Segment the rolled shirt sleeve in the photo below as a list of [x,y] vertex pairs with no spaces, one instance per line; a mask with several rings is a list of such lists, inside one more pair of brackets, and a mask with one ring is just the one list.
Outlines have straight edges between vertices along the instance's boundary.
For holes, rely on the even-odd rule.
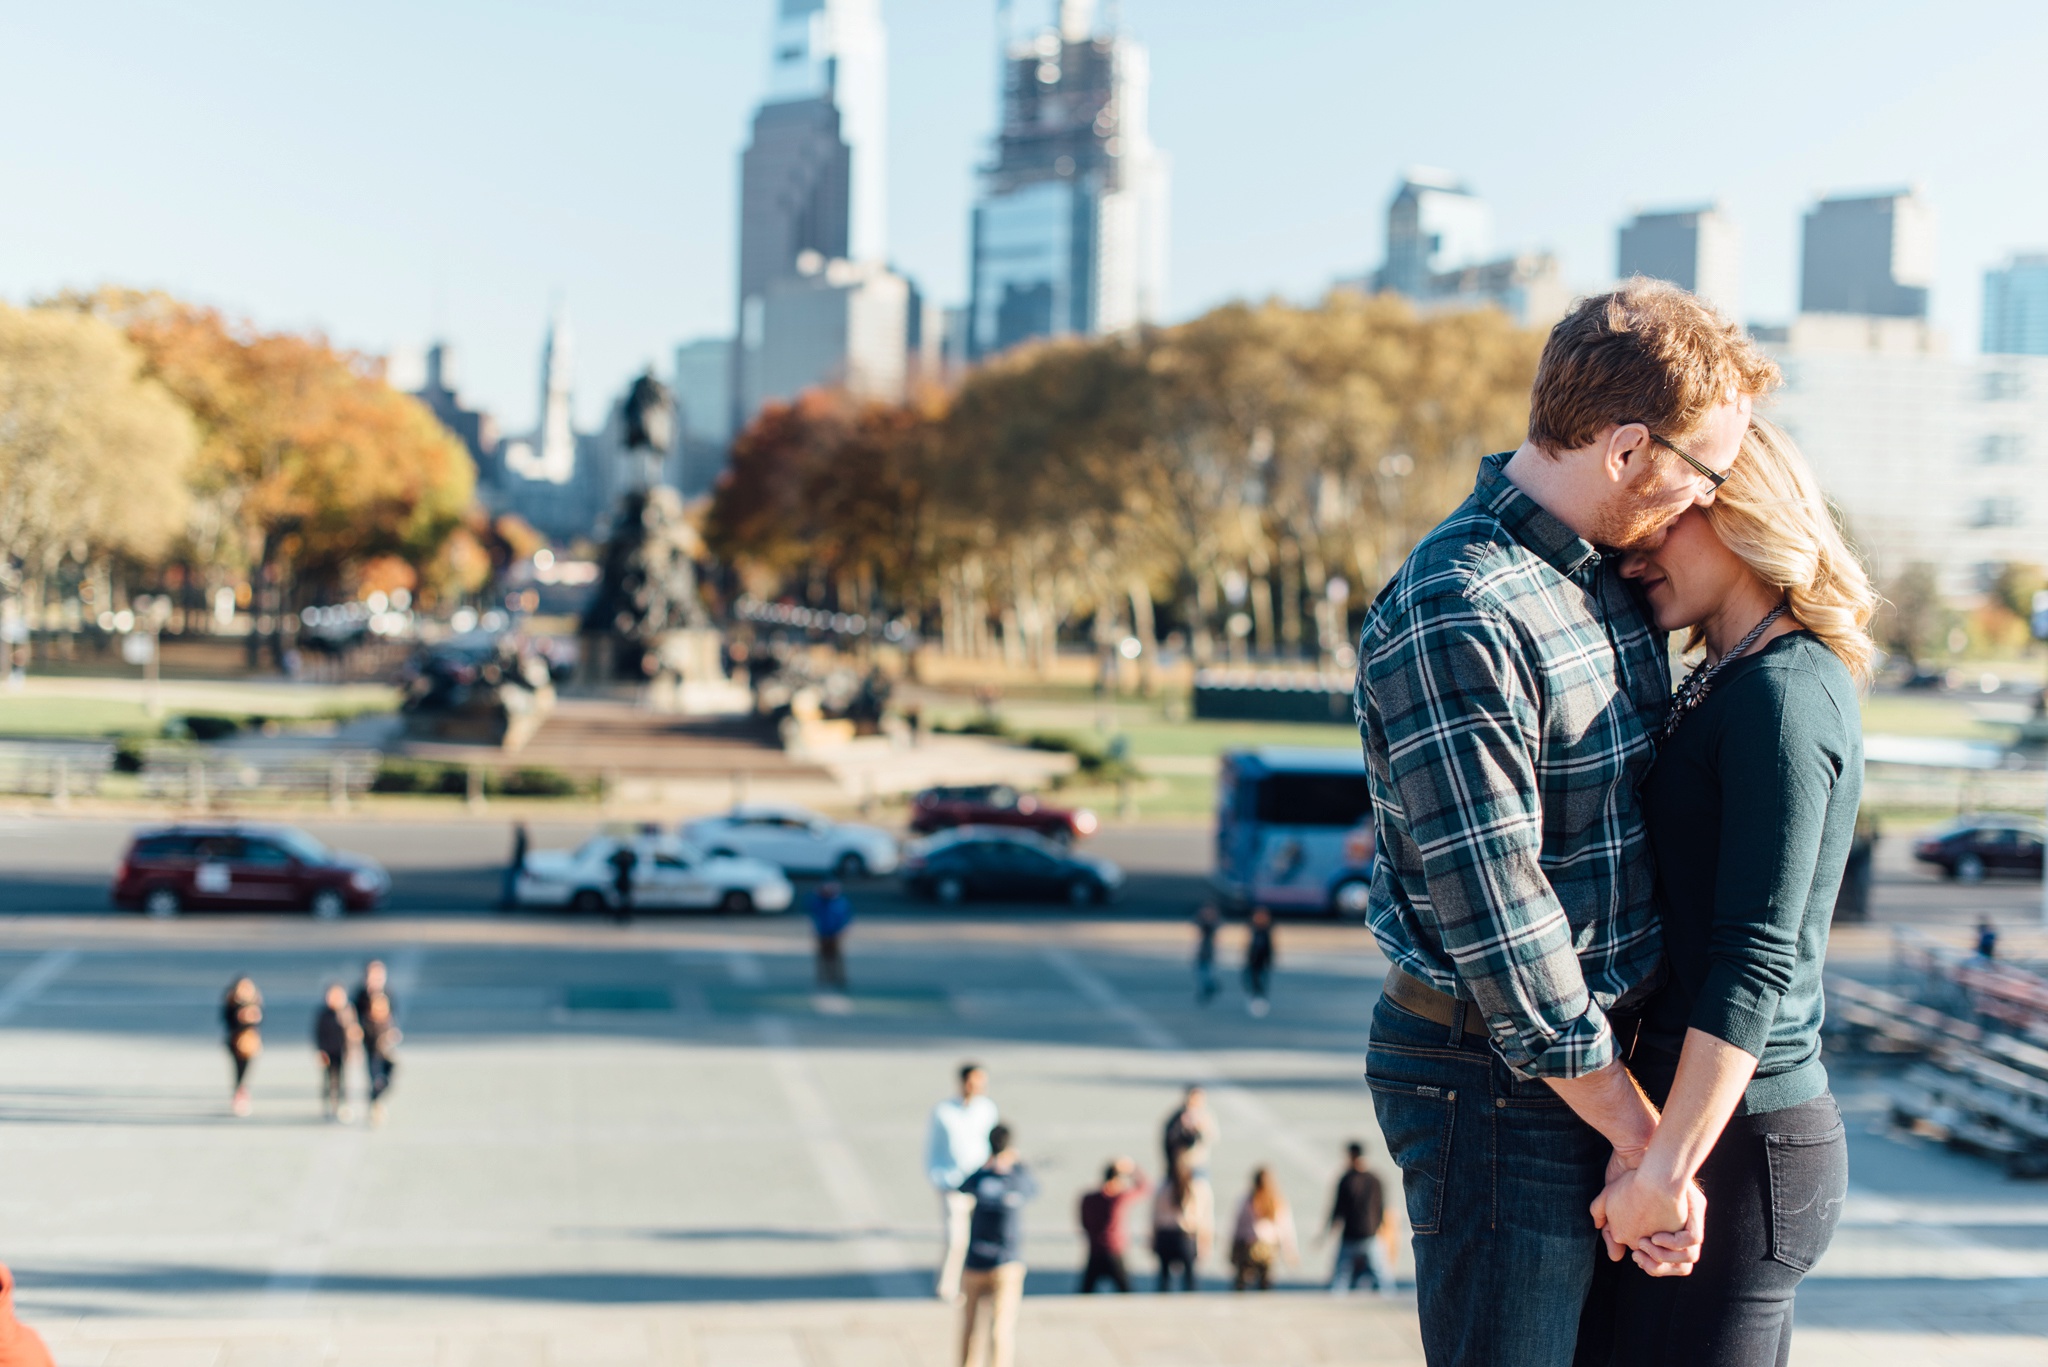
[[1526,1078],[1573,1078],[1599,1070],[1617,1057],[1612,1028],[1585,983],[1569,918],[1541,864],[1545,818],[1536,766],[1541,726],[1539,698],[1524,664],[1528,649],[1510,622],[1457,596],[1438,596],[1417,604],[1400,636],[1370,666],[1370,681],[1384,726],[1388,771],[1416,851],[1441,944],[1487,1024],[1495,1047],[1511,1068]]

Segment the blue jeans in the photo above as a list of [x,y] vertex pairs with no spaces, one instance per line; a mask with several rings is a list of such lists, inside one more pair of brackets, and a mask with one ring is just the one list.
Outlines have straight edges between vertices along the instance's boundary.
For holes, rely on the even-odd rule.
[[1400,1166],[1413,1243],[1421,1334],[1428,1367],[1569,1367],[1600,1243],[1587,1209],[1600,1190],[1611,1147],[1545,1084],[1517,1079],[1483,1039],[1453,1031],[1381,999],[1374,1010],[1366,1075],[1390,1157]]
[[1376,1236],[1353,1240],[1340,1240],[1336,1261],[1329,1287],[1332,1291],[1356,1289],[1364,1278],[1370,1275],[1375,1291],[1390,1292],[1395,1289],[1394,1276],[1383,1245]]

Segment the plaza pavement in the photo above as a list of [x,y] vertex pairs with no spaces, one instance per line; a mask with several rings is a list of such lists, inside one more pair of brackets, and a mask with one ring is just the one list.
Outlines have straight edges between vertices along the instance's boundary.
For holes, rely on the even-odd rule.
[[[1083,1299],[1067,1295],[1079,1258],[1073,1204],[1107,1156],[1128,1152],[1155,1171],[1158,1127],[1186,1080],[1210,1082],[1224,1129],[1214,1173],[1227,1216],[1253,1163],[1269,1162],[1312,1230],[1346,1138],[1365,1137],[1388,1177],[1360,1076],[1366,1018],[1384,965],[1361,930],[1287,924],[1273,1016],[1250,1021],[1234,991],[1205,1011],[1191,1001],[1185,927],[1145,915],[1012,912],[961,915],[898,909],[855,928],[851,1010],[822,1009],[809,990],[807,944],[795,920],[669,919],[616,928],[545,918],[383,916],[328,926],[292,917],[194,917],[164,925],[104,914],[0,918],[0,1253],[19,1273],[21,1311],[73,1365],[372,1363],[922,1364],[946,1361],[952,1321],[925,1293],[937,1214],[918,1167],[925,1113],[963,1057],[980,1058],[1047,1191],[1029,1211],[1022,1364],[1417,1363],[1411,1305],[1310,1291],[1329,1254],[1321,1247],[1269,1297]],[[2048,1190],[1890,1130],[1879,1079],[1841,1070],[1855,1181],[1842,1234],[1801,1295],[1797,1364],[2032,1363],[2048,1357]],[[317,990],[375,952],[391,961],[407,1039],[389,1124],[378,1130],[320,1122],[307,1029]],[[270,1015],[252,1119],[230,1120],[215,1011],[220,991],[241,971],[264,986]],[[1882,971],[1883,931],[1844,930],[1837,958],[1852,969]]]

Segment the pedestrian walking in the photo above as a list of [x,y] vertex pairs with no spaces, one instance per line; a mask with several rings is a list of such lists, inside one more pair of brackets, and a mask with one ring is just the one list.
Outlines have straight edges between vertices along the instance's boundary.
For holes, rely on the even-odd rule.
[[1261,905],[1252,914],[1243,971],[1248,1013],[1255,1018],[1263,1018],[1270,1011],[1269,992],[1270,980],[1275,961],[1275,945],[1272,912]]
[[1988,961],[1996,959],[1997,944],[1999,936],[1995,926],[1988,917],[1980,917],[1976,934],[1976,953],[1978,957]]
[[329,1121],[347,1121],[349,1115],[345,1100],[344,1072],[349,1055],[360,1043],[362,1034],[356,1013],[342,984],[334,981],[328,985],[314,1020],[313,1037],[323,1076],[323,1112]]
[[262,996],[251,978],[245,976],[235,979],[225,995],[221,1007],[226,1046],[231,1061],[234,1081],[230,1111],[237,1117],[248,1116],[252,1107],[247,1083],[249,1071],[262,1049],[260,1032],[263,1016]]
[[942,1256],[934,1290],[938,1298],[949,1303],[958,1300],[975,1199],[961,1188],[967,1177],[987,1162],[991,1154],[990,1136],[1000,1120],[996,1104],[987,1094],[987,1072],[977,1063],[966,1063],[959,1070],[959,1095],[939,1101],[931,1112],[926,1149],[926,1176],[941,1197]]
[[1205,1089],[1200,1084],[1191,1084],[1185,1090],[1183,1102],[1168,1118],[1163,1131],[1163,1170],[1170,1173],[1184,1158],[1195,1175],[1206,1179],[1211,1151],[1219,1135],[1219,1127],[1207,1102]]
[[809,903],[809,913],[815,932],[816,978],[818,988],[845,992],[848,986],[842,942],[853,918],[852,905],[837,882],[825,881],[813,894]]
[[1271,1289],[1274,1268],[1283,1260],[1291,1266],[1299,1262],[1295,1223],[1289,1205],[1270,1169],[1262,1165],[1253,1171],[1251,1189],[1240,1204],[1234,1228],[1231,1258],[1235,1273],[1233,1290],[1241,1291],[1249,1287],[1262,1291]]
[[1215,903],[1205,903],[1197,913],[1196,924],[1198,938],[1194,964],[1196,980],[1196,1001],[1206,1006],[1217,994],[1219,985],[1216,969],[1217,935],[1222,917]]
[[1347,1167],[1337,1184],[1325,1232],[1337,1236],[1338,1248],[1329,1288],[1334,1294],[1357,1289],[1362,1279],[1369,1276],[1375,1290],[1385,1297],[1394,1293],[1391,1214],[1386,1205],[1382,1181],[1366,1166],[1364,1145],[1354,1141],[1347,1146]]
[[384,1098],[391,1085],[402,1035],[392,1016],[392,1002],[390,996],[380,993],[369,999],[366,1011],[359,1017],[368,1084],[369,1122],[373,1127],[384,1123],[386,1110]]
[[1015,1354],[1015,1326],[1026,1274],[1021,1247],[1023,1206],[1038,1194],[1037,1182],[1013,1146],[1010,1128],[999,1124],[989,1133],[990,1158],[962,1183],[961,1189],[973,1198],[970,1235],[961,1282],[963,1298],[960,1367],[974,1367],[977,1329],[986,1311],[987,1323],[985,1367],[1012,1367]]
[[1214,1231],[1214,1203],[1212,1190],[1183,1154],[1160,1185],[1153,1207],[1153,1251],[1158,1263],[1158,1292],[1169,1292],[1177,1274],[1183,1291],[1193,1292],[1198,1289],[1198,1265],[1208,1254]]
[[380,958],[366,961],[362,978],[351,998],[359,1024],[367,1019],[373,1000],[383,997],[389,1005],[392,1016],[396,1017],[396,1003],[390,998],[387,966]]
[[1129,1157],[1118,1157],[1106,1167],[1100,1186],[1082,1197],[1079,1212],[1080,1224],[1087,1243],[1087,1259],[1079,1287],[1080,1294],[1092,1294],[1103,1280],[1120,1292],[1127,1293],[1132,1289],[1124,1260],[1128,1239],[1126,1212],[1150,1192],[1149,1182]]
[[638,861],[638,854],[630,843],[621,841],[607,860],[613,870],[614,906],[614,920],[622,925],[631,919],[635,871]]
[[518,881],[524,871],[530,848],[530,837],[528,827],[524,821],[514,822],[512,852],[503,876],[500,903],[501,907],[509,909],[515,906]]

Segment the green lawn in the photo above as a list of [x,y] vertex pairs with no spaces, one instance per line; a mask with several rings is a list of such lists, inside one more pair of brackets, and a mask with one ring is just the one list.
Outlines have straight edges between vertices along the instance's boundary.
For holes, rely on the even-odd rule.
[[396,709],[397,693],[384,685],[286,685],[228,682],[213,684],[169,680],[161,686],[161,714],[151,717],[142,684],[111,688],[68,686],[64,680],[32,677],[23,692],[0,691],[0,735],[63,737],[153,736],[160,733],[167,719],[190,715],[312,720]]
[[83,737],[156,734],[162,725],[161,718],[151,718],[143,703],[114,699],[0,694],[0,734],[20,736]]

